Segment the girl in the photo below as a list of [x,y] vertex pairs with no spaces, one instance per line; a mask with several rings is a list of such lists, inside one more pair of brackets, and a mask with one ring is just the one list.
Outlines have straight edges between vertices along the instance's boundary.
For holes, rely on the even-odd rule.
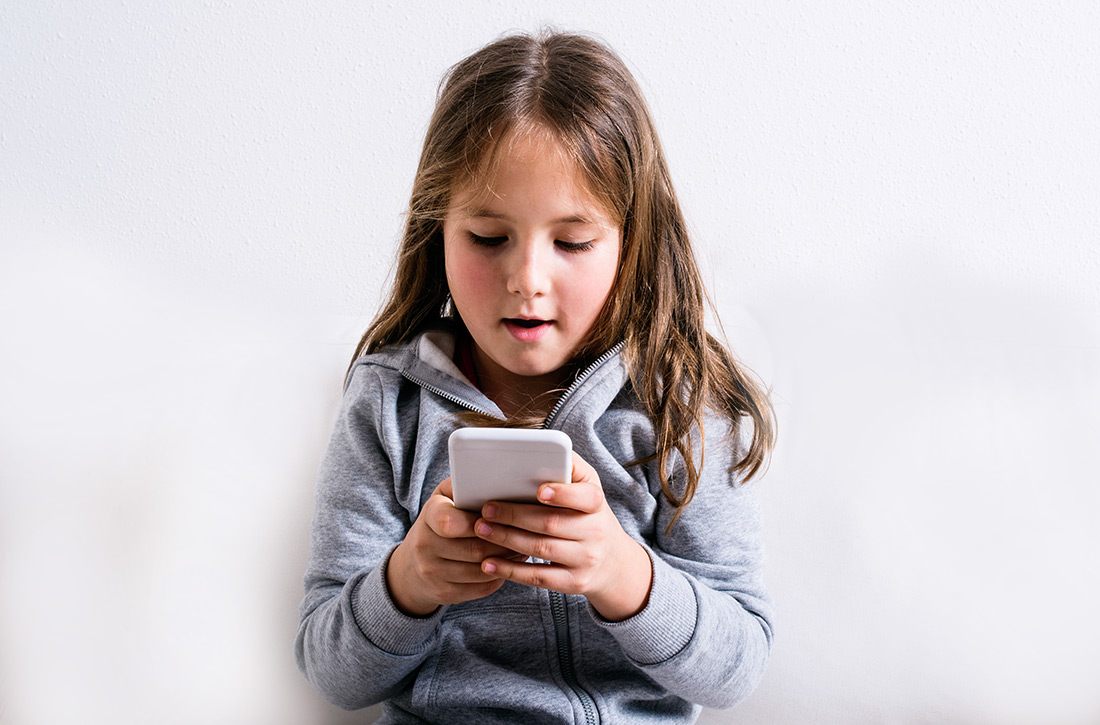
[[[321,467],[296,653],[301,670],[328,699],[350,710],[385,700],[381,723],[692,722],[702,705],[728,708],[749,694],[762,675],[771,646],[771,608],[761,578],[761,546],[755,493],[743,483],[762,468],[773,442],[772,412],[765,393],[704,328],[704,293],[659,143],[641,93],[619,57],[584,36],[506,36],[455,65],[444,80],[418,167],[392,293],[355,351],[336,428]],[[488,503],[478,514],[455,509],[448,474],[447,437],[456,427],[469,424],[546,426],[569,434],[575,451],[572,481],[543,484],[537,504]]]

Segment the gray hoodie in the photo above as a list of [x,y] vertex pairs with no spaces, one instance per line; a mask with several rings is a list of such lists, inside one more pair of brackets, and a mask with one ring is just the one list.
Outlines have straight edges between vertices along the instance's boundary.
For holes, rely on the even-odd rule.
[[[356,361],[349,378],[333,434],[321,465],[296,650],[299,668],[327,700],[351,710],[386,700],[381,723],[649,723],[694,722],[701,706],[730,707],[745,698],[761,679],[770,651],[773,626],[770,601],[762,581],[760,523],[755,486],[742,484],[728,469],[749,436],[743,429],[735,446],[728,443],[728,423],[716,415],[705,420],[706,454],[696,496],[670,531],[665,531],[675,511],[662,495],[655,464],[625,465],[655,451],[653,427],[631,387],[617,348],[580,373],[546,423],[570,436],[575,451],[598,471],[608,502],[626,532],[645,547],[654,565],[652,587],[646,608],[628,620],[612,623],[601,618],[584,598],[507,582],[489,597],[444,607],[425,618],[407,616],[394,606],[385,584],[385,563],[439,482],[448,476],[447,438],[459,424],[457,413],[470,409],[502,417],[498,407],[467,381],[452,361],[454,339],[448,332],[435,331]],[[682,480],[683,461],[676,459],[673,480]]]

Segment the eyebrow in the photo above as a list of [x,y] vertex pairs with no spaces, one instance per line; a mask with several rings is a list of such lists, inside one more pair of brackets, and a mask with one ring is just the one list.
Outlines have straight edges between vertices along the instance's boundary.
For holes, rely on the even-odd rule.
[[[508,215],[486,209],[474,208],[467,211],[469,217],[478,218],[497,219],[507,221],[513,221]],[[578,215],[572,215],[552,220],[550,224],[586,224],[599,226],[593,219]]]

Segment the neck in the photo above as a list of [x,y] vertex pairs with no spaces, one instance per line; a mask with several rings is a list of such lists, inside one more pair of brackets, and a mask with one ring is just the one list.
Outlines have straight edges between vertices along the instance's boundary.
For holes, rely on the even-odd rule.
[[482,390],[489,399],[496,403],[507,418],[520,417],[529,417],[546,418],[558,398],[554,393],[563,390],[562,380],[556,375],[524,379],[518,382],[515,378],[503,380],[479,370],[479,374]]
[[489,358],[475,345],[473,355],[480,387],[483,393],[498,406],[503,414],[510,419],[517,416],[527,418],[545,418],[556,403],[558,393],[564,390],[568,372],[563,368],[541,376],[527,376],[517,375],[499,366]]

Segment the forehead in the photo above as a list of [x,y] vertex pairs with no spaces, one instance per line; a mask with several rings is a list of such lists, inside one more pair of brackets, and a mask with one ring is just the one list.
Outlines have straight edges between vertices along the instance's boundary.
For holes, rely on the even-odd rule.
[[561,143],[553,133],[540,126],[527,125],[511,130],[484,151],[478,163],[471,166],[455,186],[449,206],[451,211],[478,216],[502,216],[501,208],[526,196],[531,203],[547,203],[551,197],[561,205],[570,208],[577,221],[587,221],[602,217],[605,222],[614,220],[614,216],[594,192],[591,181],[567,147]]

